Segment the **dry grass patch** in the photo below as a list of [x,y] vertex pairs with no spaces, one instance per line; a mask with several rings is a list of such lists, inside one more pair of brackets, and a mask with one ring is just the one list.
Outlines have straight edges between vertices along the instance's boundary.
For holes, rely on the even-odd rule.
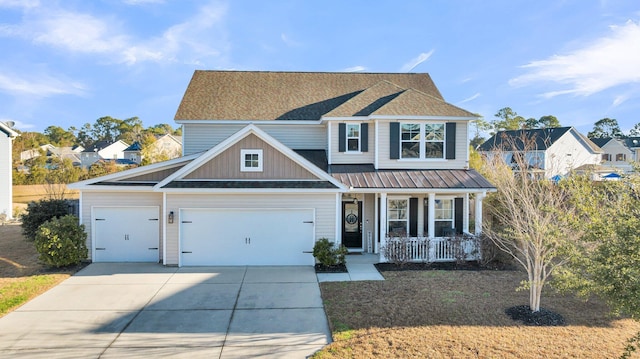
[[54,286],[76,272],[80,267],[68,268],[60,270],[51,270],[38,262],[38,256],[33,243],[26,240],[22,235],[22,229],[20,225],[13,224],[0,226],[0,317]]
[[640,330],[640,324],[628,319],[611,318],[605,305],[593,300],[586,302],[567,296],[558,295],[549,290],[543,293],[542,306],[563,315],[568,325],[559,327],[530,327],[511,320],[504,312],[505,308],[528,303],[528,291],[514,291],[526,274],[514,271],[433,271],[384,272],[385,281],[320,283],[323,298],[335,341],[318,354],[316,358],[424,357],[433,358],[560,358],[572,357],[589,358],[614,358],[621,355],[627,339]]
[[[52,186],[39,184],[41,185],[16,185],[12,187],[13,191],[13,203],[21,203],[25,204],[31,202],[49,198],[51,190],[60,191],[60,188],[49,188]],[[63,186],[65,190],[64,198],[69,199],[79,199],[79,191],[66,189],[66,185],[52,185],[55,186]]]

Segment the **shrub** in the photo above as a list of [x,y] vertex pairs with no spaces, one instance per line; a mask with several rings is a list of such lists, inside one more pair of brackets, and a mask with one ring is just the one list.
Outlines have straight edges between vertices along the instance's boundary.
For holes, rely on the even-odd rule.
[[319,263],[325,266],[344,265],[346,262],[346,255],[348,252],[347,248],[343,244],[337,247],[331,242],[326,238],[320,238],[315,244],[313,250],[313,255]]
[[87,258],[88,252],[86,245],[86,241],[87,235],[85,231],[84,225],[79,225],[77,216],[67,215],[59,218],[54,218],[41,225],[36,235],[35,242],[36,249],[39,254],[39,259],[47,265],[55,267],[61,267],[78,264],[83,260]]
[[65,200],[48,199],[50,200],[42,200],[35,202],[29,202],[27,209],[27,213],[22,216],[22,227],[24,236],[31,241],[35,240],[36,235],[40,226],[51,219],[61,217],[68,214],[68,206]]

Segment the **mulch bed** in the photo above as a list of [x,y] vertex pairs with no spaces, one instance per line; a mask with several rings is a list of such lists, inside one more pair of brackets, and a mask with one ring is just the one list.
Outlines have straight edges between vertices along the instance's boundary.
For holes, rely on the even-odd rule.
[[563,326],[566,324],[563,316],[550,310],[541,307],[539,311],[535,312],[531,312],[529,305],[523,305],[511,307],[505,310],[505,313],[511,317],[514,321],[520,321],[524,324],[530,326]]
[[315,264],[315,269],[316,273],[346,273],[348,272],[345,264],[336,265],[328,266],[321,264],[317,263],[319,264]]
[[477,262],[453,263],[454,262],[432,263],[417,263],[412,262],[403,264],[387,263],[380,263],[374,264],[379,271],[410,271],[433,270],[471,270],[475,271],[485,269]]

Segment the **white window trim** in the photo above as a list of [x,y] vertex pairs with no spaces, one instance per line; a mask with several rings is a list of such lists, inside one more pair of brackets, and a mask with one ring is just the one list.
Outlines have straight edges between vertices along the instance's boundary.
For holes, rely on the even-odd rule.
[[[263,172],[263,149],[241,149],[240,164],[240,168],[241,172]],[[258,167],[247,167],[245,161],[245,156],[248,155],[254,155],[254,154],[258,155]]]
[[[362,140],[361,133],[361,124],[359,123],[346,123],[345,126],[345,153],[350,153],[352,154],[357,153],[361,153],[361,144]],[[349,150],[349,139],[356,139],[357,137],[358,142],[358,146],[357,150]],[[356,137],[350,137],[349,134],[349,126],[357,126],[358,128],[358,136]]]
[[[406,122],[400,122],[399,141],[400,145],[400,161],[446,161],[446,122]],[[419,125],[419,133],[420,137],[419,144],[419,158],[403,158],[402,155],[402,125]],[[444,136],[443,140],[433,141],[426,141],[426,124],[439,124],[443,125]],[[443,145],[442,156],[441,158],[426,158],[426,142],[442,142]]]

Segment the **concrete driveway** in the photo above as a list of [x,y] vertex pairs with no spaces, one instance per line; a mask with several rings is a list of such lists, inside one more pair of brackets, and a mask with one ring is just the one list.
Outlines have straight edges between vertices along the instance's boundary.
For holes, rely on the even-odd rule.
[[315,272],[313,267],[195,267],[172,268],[154,264],[112,263],[95,263],[13,312],[0,319],[0,357],[61,358],[183,357],[188,358],[305,358],[329,343],[331,338]]

